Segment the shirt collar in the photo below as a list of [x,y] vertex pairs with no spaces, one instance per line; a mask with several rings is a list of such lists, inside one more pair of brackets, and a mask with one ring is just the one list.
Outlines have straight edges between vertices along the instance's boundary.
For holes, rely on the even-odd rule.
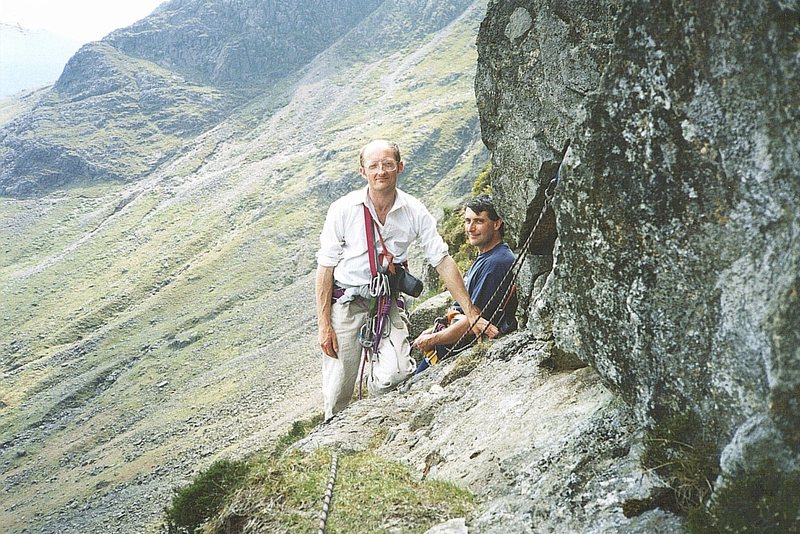
[[[372,202],[368,198],[368,186],[366,186],[357,191],[357,195],[353,195],[353,205],[365,204],[369,207],[372,207]],[[391,212],[407,205],[407,201],[405,197],[406,194],[397,187],[395,201],[390,211]]]

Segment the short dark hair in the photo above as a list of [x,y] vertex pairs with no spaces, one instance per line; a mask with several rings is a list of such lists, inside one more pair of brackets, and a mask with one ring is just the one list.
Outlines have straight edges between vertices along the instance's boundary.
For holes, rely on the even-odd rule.
[[363,146],[359,153],[359,163],[360,167],[363,167],[363,155],[366,148],[370,144],[376,141],[383,141],[392,149],[395,161],[400,162],[401,160],[401,155],[399,147],[397,143],[390,141],[380,139],[376,139],[371,141]]
[[[495,208],[492,197],[488,195],[482,194],[468,201],[464,206],[477,214],[482,212],[486,212],[489,218],[493,221],[502,220]],[[504,236],[505,230],[505,223],[503,220],[499,232],[500,230],[501,237]]]

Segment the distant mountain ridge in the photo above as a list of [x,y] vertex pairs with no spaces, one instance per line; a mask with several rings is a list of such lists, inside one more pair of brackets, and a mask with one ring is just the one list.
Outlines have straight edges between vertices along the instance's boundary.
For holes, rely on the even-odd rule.
[[69,58],[78,50],[80,43],[71,39],[42,30],[29,30],[18,25],[0,24],[0,99],[24,91],[29,91],[52,84],[57,80]]
[[[216,124],[233,109],[266,93],[280,91],[279,84],[300,73],[317,54],[341,39],[348,54],[336,56],[341,68],[389,55],[449,23],[469,5],[469,1],[387,3],[378,0],[324,1],[311,4],[241,0],[234,8],[224,1],[176,0],[160,6],[153,14],[128,28],[115,31],[101,41],[84,45],[69,62],[52,90],[31,112],[19,117],[0,130],[0,194],[16,196],[36,195],[73,182],[136,181],[181,152],[187,140]],[[110,122],[102,117],[115,116]]]
[[383,0],[352,0],[347,2],[324,0],[314,3],[248,0],[242,0],[233,5],[223,2],[201,2],[194,0],[174,0],[163,5],[152,15],[129,27],[112,32],[104,41],[127,55],[147,59],[197,82],[214,86],[240,89],[249,87],[260,90],[300,68],[366,18],[382,4]]

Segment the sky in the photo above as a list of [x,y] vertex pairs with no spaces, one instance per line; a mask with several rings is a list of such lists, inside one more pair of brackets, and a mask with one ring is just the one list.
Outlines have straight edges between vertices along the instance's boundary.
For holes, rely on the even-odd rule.
[[87,42],[99,40],[115,29],[128,26],[150,14],[155,8],[167,0],[0,0],[0,22],[13,25],[18,24],[27,29],[43,29],[75,40],[82,44]]

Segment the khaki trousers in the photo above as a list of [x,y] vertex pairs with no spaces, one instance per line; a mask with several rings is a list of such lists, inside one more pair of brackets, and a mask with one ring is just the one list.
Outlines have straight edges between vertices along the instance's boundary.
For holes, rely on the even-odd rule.
[[[331,320],[339,345],[338,358],[332,358],[322,354],[322,386],[325,416],[325,421],[344,409],[351,400],[358,377],[363,348],[358,341],[359,331],[367,319],[368,311],[368,302],[360,297],[345,303],[333,302],[331,310]],[[410,354],[410,346],[407,327],[393,301],[387,327],[390,334],[381,340],[378,351],[369,353],[370,361],[365,364],[365,374],[370,395],[375,396],[389,392],[414,373],[415,363]]]

